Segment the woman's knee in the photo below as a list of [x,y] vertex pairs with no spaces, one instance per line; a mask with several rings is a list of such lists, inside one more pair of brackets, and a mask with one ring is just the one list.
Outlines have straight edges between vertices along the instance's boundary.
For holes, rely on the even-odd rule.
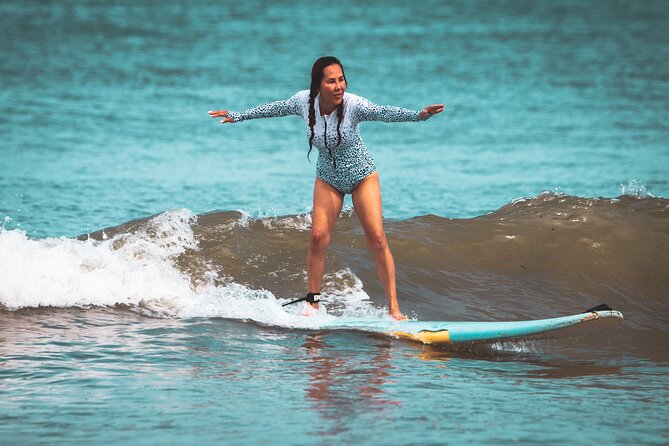
[[378,231],[380,232],[375,232],[367,235],[367,240],[370,247],[373,251],[383,252],[388,249],[388,245],[386,237],[384,231]]
[[325,230],[313,229],[311,233],[310,242],[310,246],[312,249],[321,250],[325,249],[329,246],[330,240],[330,233]]

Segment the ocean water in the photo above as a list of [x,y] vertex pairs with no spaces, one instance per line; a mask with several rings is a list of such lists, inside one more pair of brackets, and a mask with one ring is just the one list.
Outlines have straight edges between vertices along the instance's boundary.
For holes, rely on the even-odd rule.
[[[106,2],[89,0],[80,2],[0,1],[0,80],[0,444],[464,444],[666,444],[669,440],[669,301],[669,39],[667,2],[593,1],[343,2]],[[362,123],[361,132],[379,167],[387,236],[397,264],[399,300],[405,314],[420,320],[520,320],[573,314],[605,301],[626,316],[618,328],[584,338],[495,344],[465,352],[413,343],[363,332],[326,330],[321,322],[332,317],[386,318],[386,302],[349,197],[335,228],[324,282],[325,312],[308,320],[280,303],[303,294],[315,160],[309,163],[302,119],[289,117],[221,125],[206,114],[213,109],[239,110],[289,96],[308,87],[311,63],[327,53],[343,61],[350,91],[378,103],[419,109],[430,103],[446,103],[445,112],[424,123]]]

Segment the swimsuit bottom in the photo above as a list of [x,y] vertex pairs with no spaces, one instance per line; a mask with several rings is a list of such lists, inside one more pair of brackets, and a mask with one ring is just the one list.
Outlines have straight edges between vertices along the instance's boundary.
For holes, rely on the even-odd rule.
[[332,186],[343,195],[347,194],[351,194],[357,185],[368,176],[377,170],[373,159],[371,155],[363,144],[358,144],[348,147],[343,147],[330,150],[319,150],[319,156],[317,164],[317,177]]

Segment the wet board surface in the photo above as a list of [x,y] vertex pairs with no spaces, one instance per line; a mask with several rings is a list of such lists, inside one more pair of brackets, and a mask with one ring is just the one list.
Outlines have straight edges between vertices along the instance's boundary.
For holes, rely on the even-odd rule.
[[464,322],[368,320],[339,318],[322,328],[358,330],[386,334],[394,337],[412,340],[428,344],[449,344],[471,342],[489,342],[513,340],[561,338],[565,337],[584,336],[597,331],[608,329],[622,321],[623,315],[619,311],[611,310],[594,311],[567,316],[537,320],[493,322]]

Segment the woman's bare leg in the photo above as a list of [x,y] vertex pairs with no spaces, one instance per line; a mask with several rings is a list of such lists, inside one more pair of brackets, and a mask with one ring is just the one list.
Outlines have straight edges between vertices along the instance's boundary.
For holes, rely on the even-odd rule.
[[352,196],[355,211],[363,227],[368,245],[375,258],[378,276],[388,298],[389,304],[389,311],[394,319],[407,319],[400,311],[397,299],[394,261],[388,245],[383,227],[381,194],[378,173],[374,172],[363,180],[353,191]]
[[[316,293],[320,292],[324,273],[325,259],[335,221],[341,211],[344,197],[334,187],[323,181],[317,178],[314,185],[312,224],[311,235],[308,247],[307,263],[308,285],[308,292],[312,293]],[[318,304],[311,304],[318,309]]]

